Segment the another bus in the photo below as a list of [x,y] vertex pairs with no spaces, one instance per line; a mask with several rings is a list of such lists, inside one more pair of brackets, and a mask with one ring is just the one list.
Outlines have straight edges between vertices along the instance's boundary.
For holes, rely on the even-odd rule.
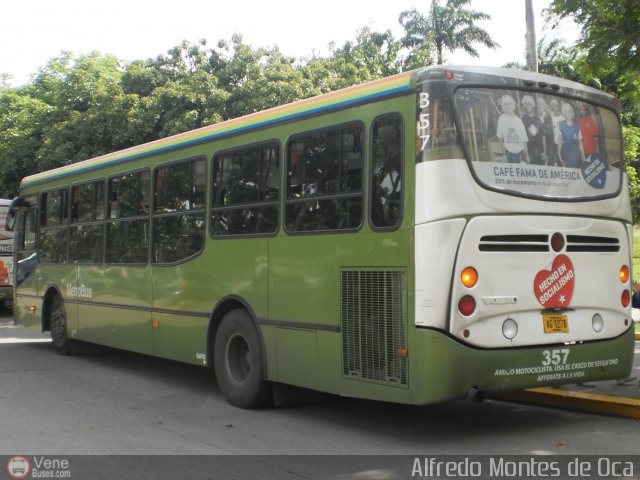
[[6,199],[0,199],[0,311],[4,308],[7,301],[12,301],[13,295],[13,234],[5,229],[6,220],[11,203],[11,201]]
[[258,113],[24,178],[13,206],[16,212],[15,245],[20,280],[15,289],[15,320],[38,331],[50,331],[55,349],[66,355],[79,340],[214,368],[220,390],[230,403],[244,408],[269,404],[274,383],[289,384],[335,394],[411,404],[428,404],[473,394],[626,377],[632,367],[634,338],[631,316],[630,256],[632,227],[617,100],[600,91],[557,78],[517,70],[470,67],[428,67]]

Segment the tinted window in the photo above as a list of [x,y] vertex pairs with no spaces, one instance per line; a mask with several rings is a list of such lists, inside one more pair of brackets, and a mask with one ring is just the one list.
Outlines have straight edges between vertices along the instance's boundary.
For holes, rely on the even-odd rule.
[[41,194],[41,214],[39,236],[39,258],[42,263],[64,263],[66,259],[67,246],[66,242],[67,238],[67,189],[60,189]]
[[148,171],[140,171],[114,176],[109,181],[108,221],[106,225],[106,259],[106,263],[143,264],[147,262],[149,243],[150,176]]
[[154,263],[174,263],[188,258],[200,252],[204,245],[205,219],[204,215],[205,181],[205,163],[203,159],[195,159],[160,167],[156,169],[154,177],[154,185],[153,243],[152,247]]
[[375,121],[372,128],[372,155],[370,208],[371,224],[375,227],[393,227],[399,225],[402,217],[403,138],[402,133],[402,119],[396,115],[381,118]]
[[483,184],[495,189],[539,197],[568,199],[573,198],[590,198],[616,194],[619,190],[623,175],[624,157],[618,117],[614,111],[599,106],[550,93],[541,94],[513,89],[465,88],[455,92],[455,107],[466,155],[477,178]]
[[217,155],[214,157],[213,168],[212,222],[211,223],[212,235],[237,235],[274,233],[278,226],[278,205],[280,178],[279,150],[277,145],[272,143]]
[[287,230],[292,232],[354,229],[360,226],[362,218],[363,129],[359,126],[349,126],[343,128],[320,132],[316,132],[294,138],[289,144],[287,158],[287,188],[285,220]]
[[72,187],[71,192],[71,225],[69,233],[69,257],[70,261],[81,263],[101,263],[104,240],[104,231],[103,222],[105,205],[104,192],[104,184],[102,180]]

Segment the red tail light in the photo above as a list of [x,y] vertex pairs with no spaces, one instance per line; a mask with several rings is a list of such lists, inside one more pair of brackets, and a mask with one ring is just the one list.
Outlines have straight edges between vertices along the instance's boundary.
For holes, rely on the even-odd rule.
[[628,307],[630,303],[631,297],[630,292],[627,288],[622,292],[621,299],[621,303],[624,308]]
[[466,295],[459,300],[458,308],[460,313],[465,316],[469,316],[473,314],[476,308],[476,304],[474,299],[471,295]]

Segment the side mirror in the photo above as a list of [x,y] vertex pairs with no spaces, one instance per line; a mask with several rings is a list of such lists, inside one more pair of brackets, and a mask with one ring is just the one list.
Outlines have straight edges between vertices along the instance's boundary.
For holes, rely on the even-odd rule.
[[15,224],[16,218],[17,208],[24,205],[24,197],[15,197],[12,201],[8,212],[6,217],[5,224],[5,231],[14,231]]
[[14,209],[10,209],[7,213],[4,229],[7,231],[11,232],[14,230],[16,215],[16,210]]

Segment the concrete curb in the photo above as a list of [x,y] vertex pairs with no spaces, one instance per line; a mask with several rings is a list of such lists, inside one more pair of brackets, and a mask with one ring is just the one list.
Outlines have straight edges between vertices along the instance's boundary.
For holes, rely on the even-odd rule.
[[586,393],[547,387],[541,387],[522,391],[508,392],[490,395],[495,399],[571,410],[630,418],[640,419],[640,399],[636,399],[591,393]]

